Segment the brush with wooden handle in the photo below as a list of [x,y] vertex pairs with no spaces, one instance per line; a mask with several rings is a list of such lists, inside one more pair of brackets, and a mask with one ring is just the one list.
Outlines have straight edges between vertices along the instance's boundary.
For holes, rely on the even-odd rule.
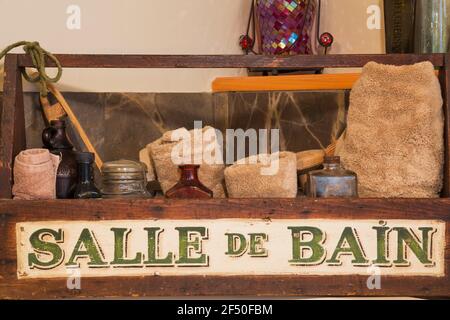
[[47,97],[40,96],[41,103],[44,113],[44,115],[48,122],[53,120],[57,120],[67,116],[70,120],[75,128],[75,129],[80,136],[88,151],[95,154],[95,163],[99,170],[101,170],[103,162],[97,152],[77,118],[72,109],[63,96],[60,91],[55,88],[51,83],[47,83],[47,87],[49,92],[53,94],[57,101],[58,102],[52,105],[49,101]]

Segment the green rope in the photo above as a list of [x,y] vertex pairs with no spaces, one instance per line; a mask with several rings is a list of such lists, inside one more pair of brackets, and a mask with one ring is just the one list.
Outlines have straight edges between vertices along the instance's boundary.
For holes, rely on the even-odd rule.
[[[39,74],[35,77],[30,76],[26,73],[25,69],[22,70],[22,74],[25,79],[31,83],[35,83],[39,82],[40,86],[40,92],[41,96],[45,97],[48,93],[47,82],[55,83],[61,79],[62,73],[62,67],[59,61],[54,55],[47,51],[42,48],[38,42],[20,41],[7,46],[4,50],[0,52],[0,60],[10,51],[15,48],[22,46],[26,54],[30,54],[32,61],[33,65],[37,70]],[[45,70],[45,57],[47,56],[55,63],[58,70],[56,76],[52,78],[48,76]]]

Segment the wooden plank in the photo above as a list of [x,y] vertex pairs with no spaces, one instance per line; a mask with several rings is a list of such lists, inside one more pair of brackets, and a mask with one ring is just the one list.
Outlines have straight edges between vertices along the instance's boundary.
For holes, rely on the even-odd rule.
[[6,55],[4,67],[5,77],[3,95],[2,113],[0,128],[1,131],[0,136],[0,198],[12,198],[13,164],[13,160],[18,153],[26,148],[25,124],[23,100],[22,78],[18,64],[18,55]]
[[325,199],[321,200],[309,199],[225,199],[199,200],[186,200],[162,199],[138,200],[58,200],[36,201],[0,200],[0,215],[5,214],[8,219],[14,218],[15,222],[27,222],[58,219],[95,221],[100,220],[135,219],[196,219],[237,218],[262,219],[274,217],[285,219],[294,219],[298,218],[315,219],[322,217],[325,213],[327,218],[334,219],[412,219],[417,218],[431,220],[435,219],[450,220],[450,199],[446,198],[438,199]]
[[439,75],[442,91],[444,103],[443,107],[445,120],[444,119],[445,127],[445,131],[444,135],[445,141],[445,149],[444,172],[444,176],[443,197],[450,197],[450,68],[450,54],[446,54],[445,59],[445,68],[441,69]]
[[[406,199],[402,200],[357,199],[353,200],[268,200],[222,200],[174,201],[160,200],[36,201],[0,201],[0,284],[0,298],[21,299],[103,297],[185,296],[221,296],[225,295],[248,296],[394,296],[450,297],[450,278],[448,274],[450,263],[450,230],[449,199],[421,200]],[[96,221],[130,219],[199,219],[203,218],[218,219],[227,217],[286,219],[365,219],[438,219],[446,222],[446,277],[416,277],[408,278],[397,276],[382,277],[380,290],[368,290],[366,283],[368,276],[231,276],[227,277],[209,276],[81,278],[81,290],[67,290],[67,279],[39,280],[16,280],[16,244],[15,223],[23,221],[68,220],[83,220]]]
[[[431,61],[436,67],[440,67],[444,65],[444,54],[438,54],[421,55],[409,54],[400,55],[396,54],[340,55],[328,55],[324,56],[310,55],[284,56],[280,57],[257,55],[81,55],[61,54],[56,56],[60,61],[63,67],[68,68],[177,68],[309,68],[352,67],[361,67],[370,61],[374,61],[380,63],[397,65],[408,64],[412,64],[424,61]],[[24,67],[33,67],[32,62],[30,57],[23,54],[19,56],[19,66]],[[47,67],[55,66],[53,62],[47,59]]]
[[[361,75],[360,73],[340,73],[338,74],[308,74],[298,75],[276,76],[257,76],[235,77],[219,77],[212,81],[212,92],[246,92],[269,91],[277,91],[324,90],[350,90]],[[437,76],[441,71],[436,71]]]
[[308,90],[347,90],[352,88],[355,82],[359,79],[360,75],[359,73],[348,73],[346,74],[318,74],[279,76],[263,76],[241,77],[224,77],[216,78],[212,83],[212,92],[249,91],[285,91]]

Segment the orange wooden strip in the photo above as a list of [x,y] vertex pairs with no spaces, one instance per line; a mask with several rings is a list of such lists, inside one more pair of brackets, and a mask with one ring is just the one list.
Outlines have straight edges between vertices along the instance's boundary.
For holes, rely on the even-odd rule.
[[342,90],[351,89],[360,76],[360,73],[342,73],[340,74],[316,74],[300,75],[278,76],[263,76],[235,77],[220,77],[215,79],[212,83],[212,92],[245,91],[272,91],[315,90]]
[[334,90],[351,89],[353,85],[359,78],[361,74],[355,73],[348,73],[346,74],[323,74],[276,76],[226,77],[217,78],[213,81],[212,86],[213,92],[240,91],[279,91],[302,90]]

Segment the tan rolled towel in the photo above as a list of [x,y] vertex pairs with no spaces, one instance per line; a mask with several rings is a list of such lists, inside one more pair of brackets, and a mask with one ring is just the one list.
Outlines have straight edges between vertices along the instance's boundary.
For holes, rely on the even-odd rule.
[[[256,155],[242,160],[243,164],[240,164],[241,161],[225,169],[225,178],[228,194],[230,198],[295,198],[297,195],[297,167],[296,154],[289,152],[280,152],[280,153],[272,155],[272,159],[269,155]],[[274,163],[277,155],[279,157],[278,170],[274,171],[273,174],[264,175],[262,170],[267,169]]]
[[[147,146],[150,151],[151,161],[153,163],[157,178],[161,185],[164,194],[179,181],[180,176],[178,166],[180,166],[172,161],[172,152],[175,148],[180,146],[181,139],[176,139],[174,135],[188,134],[191,138],[192,144],[191,149],[184,164],[200,164],[199,175],[199,180],[208,188],[213,191],[214,198],[225,198],[224,179],[224,174],[225,164],[210,164],[202,160],[199,162],[195,159],[203,159],[203,155],[207,156],[209,148],[214,147],[217,143],[217,137],[214,132],[208,130],[215,130],[211,127],[205,127],[202,129],[196,129],[189,131],[185,128],[181,128],[174,131],[167,132],[159,139]],[[212,137],[205,138],[205,142],[194,138],[194,134],[203,134],[207,132],[213,132]],[[223,159],[220,150],[219,158]],[[198,142],[195,146],[194,142]]]
[[336,154],[340,156],[344,167],[357,173],[359,178],[359,192],[361,197],[437,198],[443,185],[444,135],[443,104],[440,85],[431,62],[426,62],[405,66],[391,66],[370,62],[364,68],[361,77],[351,91],[346,133],[337,144]]
[[147,182],[155,181],[156,179],[156,177],[154,171],[154,166],[151,159],[149,148],[148,149],[147,147],[139,151],[139,160],[146,165],[147,169],[147,173],[146,178],[147,178]]
[[60,161],[60,157],[52,154],[47,149],[30,149],[21,152],[16,156],[14,164],[14,180],[13,191],[14,199],[21,200],[39,200],[56,199],[56,174]]

